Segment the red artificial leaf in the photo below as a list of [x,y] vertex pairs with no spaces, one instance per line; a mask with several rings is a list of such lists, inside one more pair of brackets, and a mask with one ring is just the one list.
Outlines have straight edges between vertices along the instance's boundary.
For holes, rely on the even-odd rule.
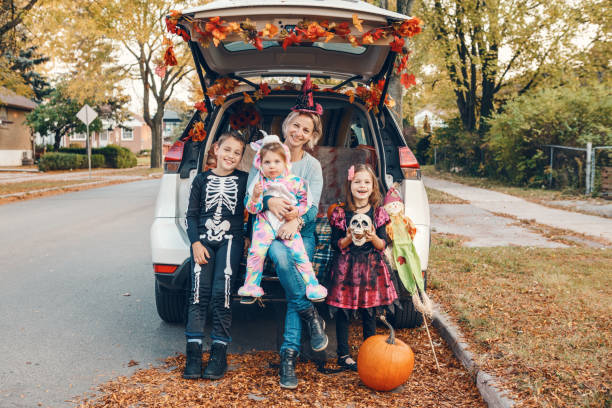
[[173,46],[169,46],[166,51],[163,58],[164,62],[166,66],[173,66],[177,65],[177,61],[173,50]]
[[302,39],[302,35],[298,36],[293,32],[285,38],[282,45],[284,50],[289,46],[294,45],[292,44],[297,44],[299,45]]
[[416,85],[415,75],[411,74],[405,73],[401,75],[400,83],[407,89],[411,86]]
[[263,51],[263,43],[262,38],[258,36],[254,39],[253,44],[257,50],[261,51],[262,49]]
[[397,259],[398,264],[401,265],[405,264],[406,263],[406,259],[402,256],[399,256]]
[[335,35],[344,36],[350,33],[351,30],[348,22],[343,22],[339,24],[334,28]]
[[194,108],[203,113],[206,113],[207,111],[206,105],[205,102],[201,101],[196,103],[195,102]]
[[402,56],[402,57],[399,64],[397,66],[397,74],[399,74],[406,68],[409,55],[410,54],[406,54]]
[[421,26],[422,21],[415,17],[410,19],[403,21],[401,25],[396,30],[397,34],[402,37],[412,37],[417,34],[421,32]]
[[270,94],[271,91],[267,83],[266,82],[262,82],[259,87],[263,95],[265,96],[269,94]]
[[405,42],[402,38],[395,36],[395,37],[394,41],[390,43],[391,49],[391,51],[399,53],[401,52]]

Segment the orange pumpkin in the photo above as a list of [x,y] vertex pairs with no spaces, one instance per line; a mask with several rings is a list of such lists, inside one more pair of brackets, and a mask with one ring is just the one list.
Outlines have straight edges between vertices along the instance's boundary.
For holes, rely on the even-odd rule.
[[328,207],[327,212],[327,217],[329,221],[333,212],[336,207],[341,206],[339,207],[344,207],[344,203],[339,201],[335,202],[337,203],[333,203]]
[[359,349],[357,366],[360,379],[364,384],[373,389],[379,391],[389,391],[405,383],[412,373],[414,365],[414,355],[412,350],[407,344],[400,340],[395,338],[395,333],[393,328],[386,320],[384,316],[381,316],[381,320],[389,327],[391,332],[387,338],[385,335],[377,335],[369,337]]

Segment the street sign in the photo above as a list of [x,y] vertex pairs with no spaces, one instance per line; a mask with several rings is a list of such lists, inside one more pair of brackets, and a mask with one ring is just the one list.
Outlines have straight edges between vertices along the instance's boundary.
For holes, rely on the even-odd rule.
[[89,130],[89,126],[91,123],[98,115],[88,104],[85,104],[77,114],[77,118],[81,120],[82,122],[86,124],[87,128],[87,141],[86,139],[87,147],[88,162],[89,174],[89,179],[91,179],[91,144]]
[[93,120],[95,120],[98,115],[96,111],[87,104],[85,104],[77,114],[77,118],[87,125],[90,125]]

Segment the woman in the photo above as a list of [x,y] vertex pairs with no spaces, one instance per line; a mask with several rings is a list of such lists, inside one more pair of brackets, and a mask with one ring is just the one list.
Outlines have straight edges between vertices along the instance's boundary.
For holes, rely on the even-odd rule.
[[[298,217],[297,209],[284,199],[273,197],[264,197],[264,208],[269,209],[280,219],[285,219],[285,224],[279,229],[278,238],[287,239],[294,235],[302,223],[300,232],[309,258],[313,259],[315,244],[315,231],[316,217],[323,184],[322,170],[319,161],[304,150],[305,146],[314,147],[322,135],[322,127],[320,115],[322,111],[321,106],[308,101],[308,87],[310,82],[308,77],[304,89],[304,96],[284,121],[282,127],[284,142],[291,154],[291,172],[307,182],[313,204],[302,217]],[[276,266],[277,274],[286,294],[287,300],[287,311],[285,321],[284,341],[280,349],[281,360],[280,379],[280,387],[292,389],[297,387],[297,378],[295,374],[295,365],[301,342],[301,319],[305,322],[310,333],[311,345],[314,350],[324,350],[328,342],[324,330],[324,324],[313,305],[305,296],[305,283],[296,269],[288,250],[281,242],[276,240],[270,246],[268,255]],[[256,169],[250,170],[248,186],[256,173]]]

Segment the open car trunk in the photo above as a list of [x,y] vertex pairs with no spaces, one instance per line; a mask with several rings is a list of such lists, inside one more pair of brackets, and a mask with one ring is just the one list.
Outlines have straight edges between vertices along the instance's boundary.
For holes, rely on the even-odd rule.
[[[314,76],[345,79],[356,78],[366,83],[384,75],[388,66],[387,60],[391,52],[389,44],[393,39],[392,35],[374,40],[371,44],[354,46],[345,40],[347,35],[360,36],[363,32],[388,26],[393,22],[405,20],[407,16],[379,8],[363,1],[341,0],[288,1],[284,0],[252,1],[244,0],[240,1],[218,0],[203,6],[185,10],[179,24],[189,32],[193,44],[202,58],[200,62],[209,77],[213,79],[220,76],[305,76],[307,72]],[[259,30],[264,30],[267,24],[272,24],[279,29],[278,33],[265,39],[258,50],[236,33],[231,33],[217,45],[202,45],[201,38],[207,21],[218,16],[225,22],[243,22],[248,19]],[[316,22],[322,24],[345,24],[344,37],[339,34],[331,38],[320,38],[316,41],[310,41],[304,37],[298,46],[283,47],[283,39],[297,27],[304,27],[304,23]],[[358,17],[362,30],[355,26],[353,16]]]

